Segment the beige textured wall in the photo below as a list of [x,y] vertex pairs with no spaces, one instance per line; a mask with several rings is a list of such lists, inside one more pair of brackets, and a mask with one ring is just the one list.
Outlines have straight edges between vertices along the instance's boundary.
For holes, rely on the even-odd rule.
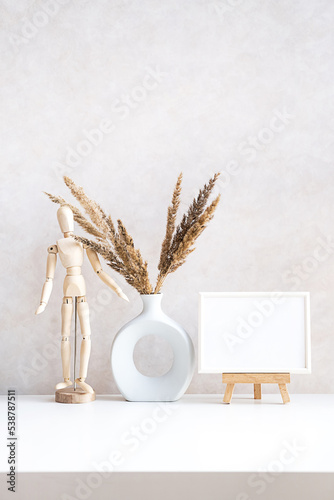
[[[44,278],[46,248],[60,236],[55,209],[41,191],[66,195],[61,178],[64,173],[73,177],[115,217],[122,217],[150,265],[153,276],[164,231],[167,204],[179,170],[184,172],[183,209],[191,200],[197,188],[215,171],[222,171],[222,201],[216,217],[185,266],[167,280],[164,292],[164,309],[188,330],[197,349],[197,292],[202,291],[239,291],[304,290],[312,292],[312,376],[294,376],[290,392],[333,393],[334,375],[334,176],[333,153],[334,3],[329,0],[266,1],[216,0],[20,1],[0,0],[1,85],[1,256],[1,318],[0,391],[14,386],[22,393],[51,393],[61,374],[59,350],[60,308],[64,270],[58,265],[53,295],[43,316],[34,316]],[[140,310],[139,294],[124,285],[132,304],[122,303],[103,286],[86,263],[84,268],[92,314],[93,344],[89,380],[100,394],[117,392],[109,367],[109,350],[116,331]],[[195,374],[189,392],[222,392],[220,376]],[[146,353],[141,351],[141,365],[150,364]]]

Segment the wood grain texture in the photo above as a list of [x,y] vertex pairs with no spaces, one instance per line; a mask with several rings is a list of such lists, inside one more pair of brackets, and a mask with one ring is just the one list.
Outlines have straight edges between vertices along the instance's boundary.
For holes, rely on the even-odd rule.
[[88,403],[94,401],[96,397],[95,392],[91,393],[86,393],[77,388],[75,392],[73,387],[68,388],[60,389],[55,392],[55,401],[59,403],[70,404],[75,404]]
[[286,384],[279,384],[279,387],[283,402],[285,404],[290,402],[290,399]]
[[230,403],[232,398],[233,392],[235,385],[234,383],[228,383],[226,388],[223,401],[225,402],[223,403]]
[[261,384],[264,383],[278,384],[282,399],[284,404],[290,402],[290,398],[286,384],[290,382],[290,373],[224,373],[222,376],[222,381],[227,384],[224,399],[224,403],[230,403],[232,398],[234,387],[236,383],[249,383],[254,384],[254,399],[261,400],[262,396]]
[[260,401],[261,397],[261,384],[254,384],[254,399],[259,399]]
[[290,383],[290,373],[224,373],[222,376],[223,383],[252,383],[257,384],[268,383],[272,383],[283,384]]

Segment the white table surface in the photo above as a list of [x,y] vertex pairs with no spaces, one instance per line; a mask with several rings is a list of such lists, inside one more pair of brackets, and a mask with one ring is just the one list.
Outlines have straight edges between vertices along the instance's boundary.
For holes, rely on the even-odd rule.
[[[175,403],[126,403],[121,396],[97,396],[96,402],[79,405],[65,405],[54,402],[54,396],[17,396],[17,444],[18,472],[79,472],[111,470],[117,472],[171,472],[175,471],[194,472],[204,471],[229,472],[269,471],[282,472],[334,472],[334,395],[291,395],[291,403],[283,406],[279,393],[271,395],[264,394],[261,401],[255,401],[249,396],[234,395],[230,405],[222,404],[222,395],[187,395]],[[0,452],[0,472],[8,472],[6,441],[7,413],[7,396],[0,396],[0,429],[2,446]]]

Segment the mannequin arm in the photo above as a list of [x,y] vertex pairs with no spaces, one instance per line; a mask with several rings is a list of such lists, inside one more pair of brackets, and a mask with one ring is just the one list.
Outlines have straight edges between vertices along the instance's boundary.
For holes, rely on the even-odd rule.
[[90,248],[87,248],[86,250],[88,258],[94,270],[98,275],[101,280],[109,287],[114,291],[115,291],[117,295],[127,301],[130,301],[127,297],[122,291],[115,281],[104,271],[102,269],[98,256],[96,252]]
[[56,263],[57,259],[57,255],[58,250],[56,245],[53,245],[48,248],[48,254],[46,270],[46,280],[43,286],[41,297],[40,304],[35,313],[35,314],[41,314],[45,309],[51,295],[52,290],[53,286],[53,281],[55,273]]

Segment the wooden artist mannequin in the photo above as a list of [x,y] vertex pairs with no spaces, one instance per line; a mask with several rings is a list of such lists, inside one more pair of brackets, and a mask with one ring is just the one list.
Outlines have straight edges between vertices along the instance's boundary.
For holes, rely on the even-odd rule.
[[[64,295],[61,310],[62,323],[61,328],[61,355],[64,381],[56,384],[56,390],[63,389],[73,384],[70,378],[71,352],[70,339],[71,322],[73,309],[73,297],[77,297],[77,305],[82,337],[80,356],[80,364],[79,377],[75,381],[85,393],[94,393],[93,388],[85,382],[91,349],[91,334],[89,318],[89,309],[86,299],[86,285],[81,271],[84,255],[84,249],[82,244],[73,238],[74,223],[72,210],[67,206],[61,206],[57,212],[57,218],[64,237],[48,248],[48,253],[46,275],[46,280],[43,287],[40,304],[36,310],[36,314],[43,313],[48,303],[52,290],[57,258],[57,253],[67,273],[64,281],[63,290]],[[88,258],[94,270],[105,284],[115,291],[118,296],[128,301],[128,299],[117,284],[107,273],[103,271],[97,254],[93,249],[86,248]]]

